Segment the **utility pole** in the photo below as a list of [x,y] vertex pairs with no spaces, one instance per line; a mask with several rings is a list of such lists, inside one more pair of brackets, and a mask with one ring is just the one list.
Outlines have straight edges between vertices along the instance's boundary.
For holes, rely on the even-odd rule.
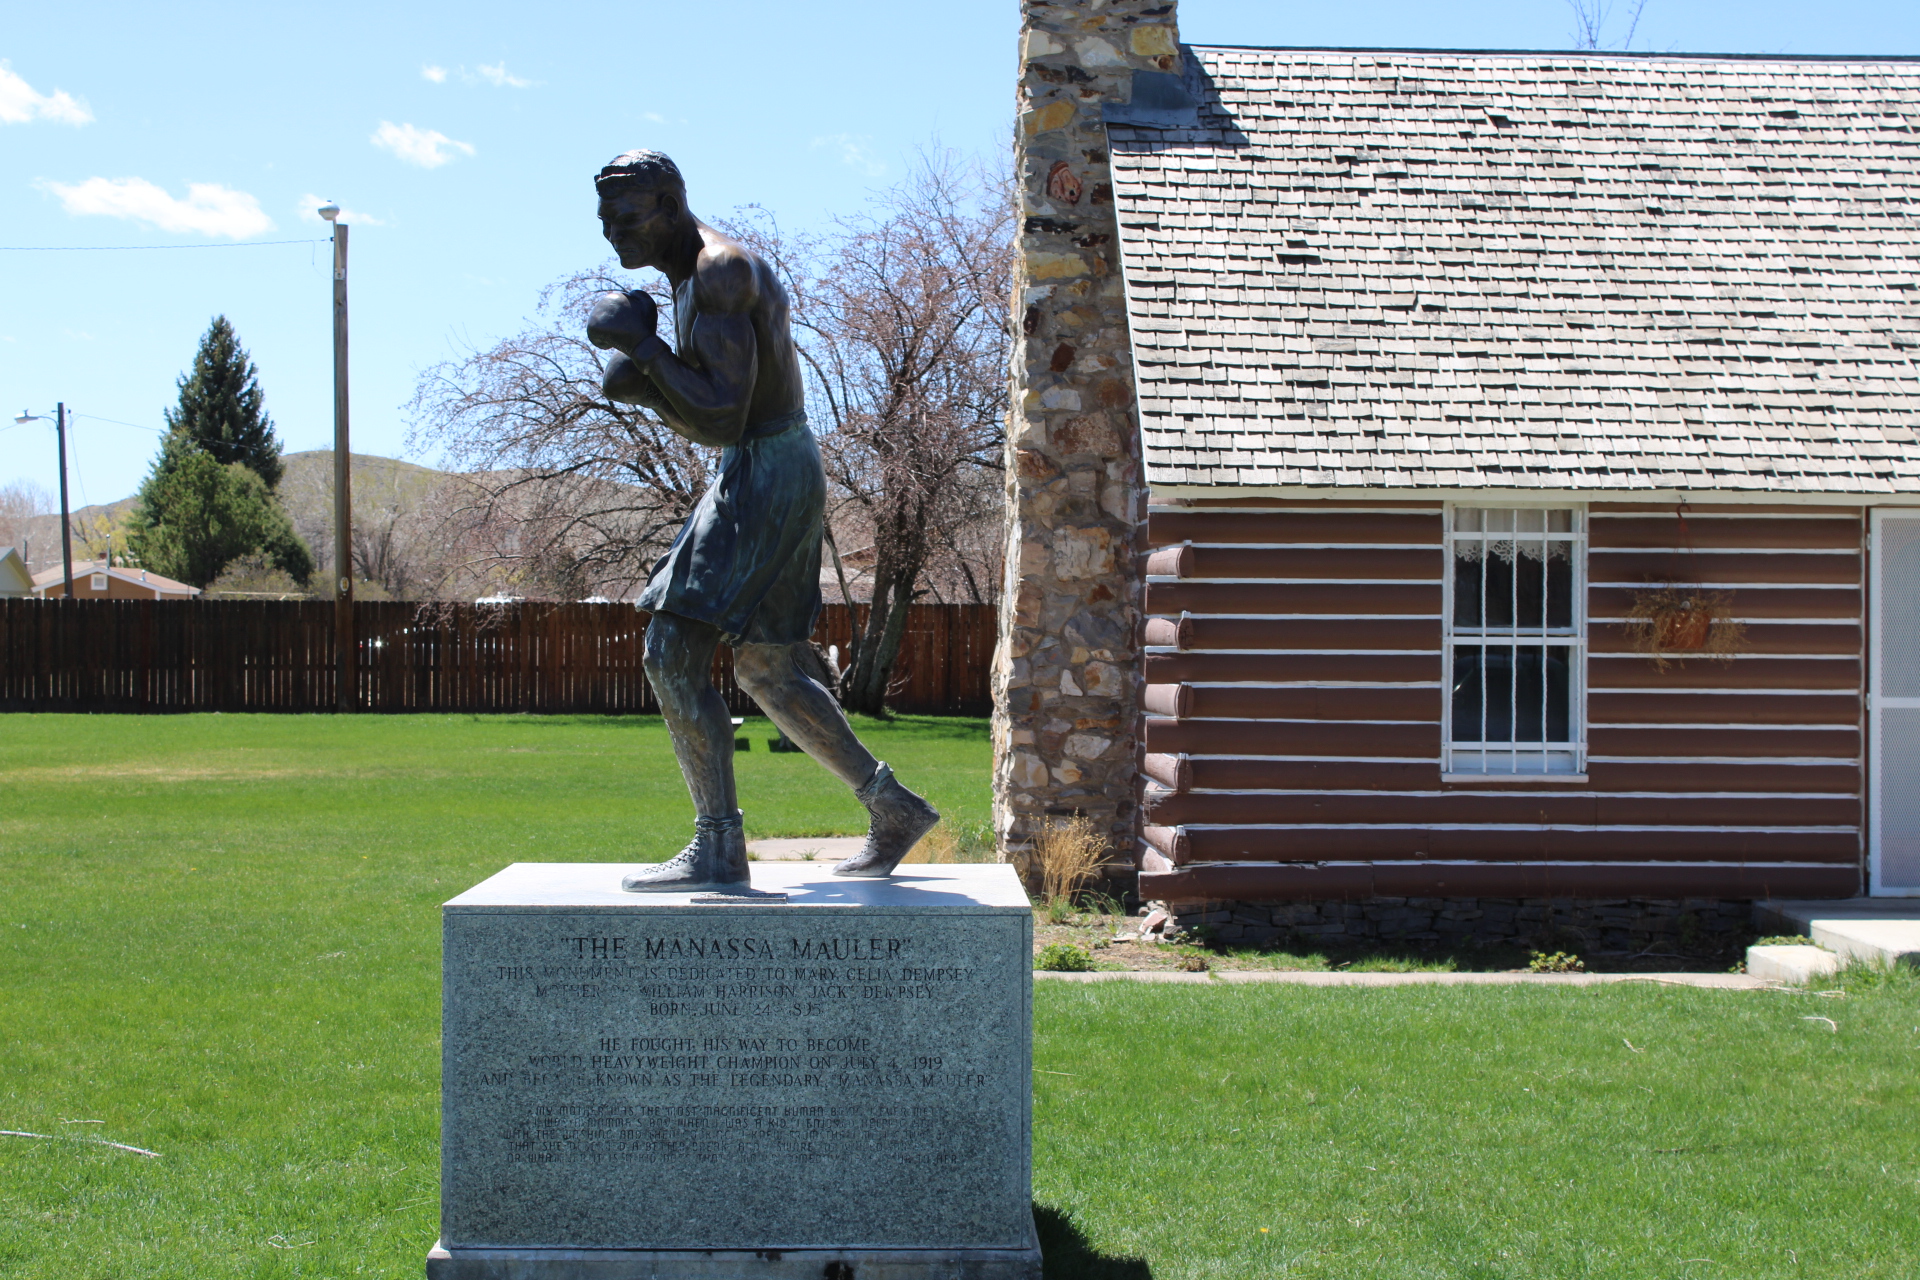
[[56,430],[59,466],[60,504],[61,531],[65,598],[72,599],[74,595],[65,431],[66,414],[63,402],[58,402],[56,409]]
[[[55,418],[59,472],[61,539],[63,562],[65,598],[73,598],[73,579],[65,431],[66,416],[64,402],[58,402]],[[47,421],[46,417],[23,410],[14,420],[20,425],[34,420]]]
[[334,550],[338,712],[347,713],[357,709],[357,639],[354,626],[352,581],[348,350],[348,296],[347,292],[348,226],[339,222],[340,206],[330,202],[317,212],[332,225],[333,263],[332,303],[334,394]]

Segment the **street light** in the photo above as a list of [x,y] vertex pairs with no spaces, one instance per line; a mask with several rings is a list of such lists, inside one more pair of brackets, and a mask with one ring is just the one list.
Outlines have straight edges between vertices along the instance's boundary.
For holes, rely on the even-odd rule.
[[63,571],[66,598],[72,599],[74,593],[71,548],[65,436],[66,415],[63,401],[56,406],[56,414],[50,419],[43,415],[35,415],[24,409],[15,419],[16,425],[34,421],[53,421],[56,426],[58,452]]
[[357,641],[354,628],[352,591],[347,282],[348,225],[339,221],[341,206],[330,200],[316,211],[333,228],[333,269],[332,301],[334,378],[334,578],[336,609],[337,683],[337,709],[343,713],[355,709]]

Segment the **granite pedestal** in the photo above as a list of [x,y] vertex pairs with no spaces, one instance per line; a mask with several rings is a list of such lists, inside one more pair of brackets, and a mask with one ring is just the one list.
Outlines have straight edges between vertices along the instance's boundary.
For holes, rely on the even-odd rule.
[[1007,866],[909,866],[887,881],[834,878],[824,865],[755,863],[752,888],[785,899],[622,893],[623,864],[516,864],[444,905],[442,1236],[426,1263],[431,1280],[787,1280],[1037,1280],[1041,1271],[1030,1206],[1031,912],[1015,873]]

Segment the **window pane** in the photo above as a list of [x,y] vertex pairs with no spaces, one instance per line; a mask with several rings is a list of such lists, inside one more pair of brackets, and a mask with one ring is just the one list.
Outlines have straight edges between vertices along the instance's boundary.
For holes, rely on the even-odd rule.
[[1544,542],[1537,540],[1527,540],[1519,544],[1515,570],[1517,580],[1516,623],[1520,627],[1537,631],[1542,625],[1542,612],[1545,595],[1545,575],[1547,563]]
[[[1548,532],[1571,532],[1574,513],[1565,509],[1455,508],[1452,559],[1454,586],[1453,627],[1502,630],[1572,629],[1574,622],[1574,544],[1569,540],[1551,540]],[[1475,530],[1484,530],[1487,536],[1474,536]]]
[[1481,678],[1482,650],[1478,647],[1456,646],[1453,659],[1452,686],[1452,739],[1458,742],[1475,742],[1487,740],[1482,730],[1482,682]]
[[1570,628],[1573,624],[1573,548],[1569,542],[1550,543],[1548,559],[1545,563],[1547,623],[1550,628]]
[[1463,541],[1456,547],[1454,556],[1453,615],[1455,627],[1478,628],[1481,624],[1481,616],[1484,558],[1480,544],[1476,541]]
[[1453,740],[1457,742],[1569,742],[1571,694],[1569,651],[1565,646],[1471,646],[1455,646],[1452,679]]
[[1546,614],[1545,626],[1564,628],[1572,625],[1572,557],[1570,543],[1552,543],[1541,540],[1523,540],[1518,545],[1518,554],[1512,571],[1517,580],[1517,615],[1515,625],[1523,629],[1540,629],[1543,624],[1543,607]]
[[1518,720],[1516,740],[1524,742],[1564,742],[1569,740],[1567,711],[1569,700],[1567,651],[1560,647],[1528,647],[1518,649],[1514,656],[1517,672],[1517,696]]
[[1491,628],[1512,628],[1514,621],[1514,602],[1515,591],[1513,542],[1504,540],[1487,543],[1485,559],[1484,586],[1486,601],[1484,625]]

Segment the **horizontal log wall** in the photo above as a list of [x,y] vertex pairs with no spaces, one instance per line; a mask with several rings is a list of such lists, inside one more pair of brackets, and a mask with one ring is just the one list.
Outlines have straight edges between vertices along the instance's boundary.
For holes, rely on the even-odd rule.
[[[327,712],[336,708],[336,651],[333,603],[289,601],[137,601],[0,599],[0,711],[79,712]],[[657,713],[642,667],[642,639],[649,616],[627,605],[526,603],[501,606],[364,602],[355,605],[358,709],[374,712]],[[996,625],[993,606],[912,605],[888,703],[902,713],[984,715],[990,710],[988,676]],[[814,639],[839,648],[844,665],[855,619],[846,605],[825,605]],[[721,646],[713,676],[734,714],[758,714],[752,700],[733,682],[730,651]]]
[[[1443,781],[1443,505],[1432,501],[1242,501],[1153,509],[1148,532],[1142,897],[1172,900],[1411,896],[1845,896],[1859,891],[1862,860],[1864,511],[1853,507],[1590,505],[1585,777]],[[1746,636],[1730,661],[1693,658],[1662,672],[1632,647],[1631,599],[1653,581],[1727,590]]]

